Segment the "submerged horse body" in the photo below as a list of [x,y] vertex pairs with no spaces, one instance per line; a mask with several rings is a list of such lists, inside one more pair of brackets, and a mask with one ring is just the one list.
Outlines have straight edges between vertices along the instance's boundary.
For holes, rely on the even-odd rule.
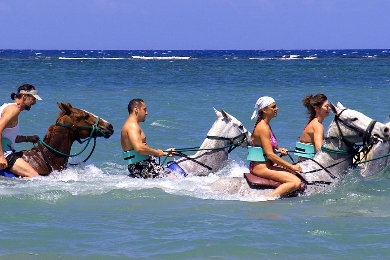
[[29,150],[23,150],[23,159],[27,162],[41,175],[49,175],[53,170],[60,171],[65,168],[69,158],[72,145],[76,140],[82,142],[83,139],[100,137],[109,138],[114,132],[113,127],[110,123],[86,111],[72,107],[70,103],[57,103],[61,111],[56,121],[56,124],[49,127],[47,132],[42,141],[39,142],[38,145]]
[[250,139],[250,133],[245,128],[240,121],[223,110],[219,111],[215,109],[214,110],[217,116],[218,117],[207,134],[206,138],[195,154],[190,156],[185,156],[173,162],[177,165],[187,174],[198,176],[205,176],[217,170],[226,159],[227,161],[229,152],[238,146],[246,148]]
[[[334,185],[344,178],[348,170],[353,164],[353,158],[359,152],[356,148],[357,143],[365,142],[371,145],[378,137],[384,140],[388,140],[389,136],[389,127],[381,123],[375,121],[359,112],[343,107],[339,102],[336,107],[331,104],[332,111],[336,114],[328,129],[322,148],[312,159],[299,163],[303,171],[299,175],[306,186],[305,195],[308,195],[326,190]],[[226,177],[218,180],[210,186],[214,191],[232,194],[251,195],[255,195],[263,196],[270,193],[270,189],[273,189],[272,185],[267,187],[258,185],[259,183],[250,183],[243,177]]]

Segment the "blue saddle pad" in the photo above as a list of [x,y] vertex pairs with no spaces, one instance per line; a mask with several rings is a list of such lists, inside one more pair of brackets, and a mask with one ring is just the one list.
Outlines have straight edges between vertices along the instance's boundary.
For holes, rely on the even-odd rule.
[[175,162],[172,162],[166,167],[172,171],[182,175],[185,177],[187,176],[186,172]]
[[11,172],[4,170],[0,170],[0,176],[2,176],[11,178],[15,178],[19,177],[19,176]]

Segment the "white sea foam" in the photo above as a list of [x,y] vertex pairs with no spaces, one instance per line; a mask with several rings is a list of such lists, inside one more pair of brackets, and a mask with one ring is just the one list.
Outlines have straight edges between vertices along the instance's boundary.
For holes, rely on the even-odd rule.
[[191,58],[192,57],[186,56],[188,57],[174,56],[132,56],[133,59],[150,60],[187,60]]
[[158,188],[169,194],[194,197],[202,199],[227,200],[252,201],[264,201],[266,198],[255,196],[244,196],[241,194],[223,194],[213,191],[209,186],[221,177],[242,177],[244,172],[248,172],[248,168],[244,166],[242,162],[238,163],[233,160],[228,160],[218,171],[205,177],[191,176],[184,178],[141,179],[128,177],[127,168],[123,165],[118,165],[114,163],[108,163],[98,167],[92,164],[71,167],[61,172],[56,171],[48,176],[42,176],[30,179],[22,179],[0,178],[2,188],[0,191],[0,196],[5,197],[21,197],[28,196],[38,200],[42,200],[55,202],[57,200],[69,196],[92,195],[101,195],[118,189],[132,191],[137,190]]
[[128,58],[122,58],[116,57],[118,58],[109,58],[103,57],[99,58],[91,57],[60,57],[57,59],[62,60],[125,60]]

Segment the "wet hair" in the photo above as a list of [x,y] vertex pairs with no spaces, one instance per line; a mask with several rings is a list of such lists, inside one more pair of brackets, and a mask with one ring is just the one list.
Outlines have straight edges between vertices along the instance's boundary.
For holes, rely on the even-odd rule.
[[32,85],[28,84],[24,84],[19,87],[18,86],[17,93],[11,93],[11,95],[10,95],[12,100],[15,100],[16,98],[20,99],[22,96],[22,94],[20,94],[20,91],[24,90],[26,91],[35,90],[35,87]]
[[302,101],[303,105],[307,108],[307,112],[309,116],[309,121],[315,118],[316,113],[315,108],[316,107],[321,107],[323,104],[327,99],[327,98],[324,94],[320,93],[319,93],[315,95],[310,94],[304,97],[304,98]]
[[130,115],[133,111],[135,107],[136,107],[140,108],[143,102],[144,104],[144,101],[142,99],[138,98],[134,99],[133,99],[129,102],[128,107],[128,112]]

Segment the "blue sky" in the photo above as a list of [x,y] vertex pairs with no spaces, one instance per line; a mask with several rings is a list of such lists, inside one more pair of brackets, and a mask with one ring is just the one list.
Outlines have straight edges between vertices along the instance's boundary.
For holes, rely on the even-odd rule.
[[217,49],[354,49],[368,48],[379,49],[390,48],[390,0],[0,0],[0,49],[100,49],[140,50],[151,49],[162,50]]

